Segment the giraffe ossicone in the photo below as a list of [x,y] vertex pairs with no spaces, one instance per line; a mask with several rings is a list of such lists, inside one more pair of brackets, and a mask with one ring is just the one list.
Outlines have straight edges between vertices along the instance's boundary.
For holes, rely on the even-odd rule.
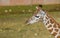
[[27,24],[32,24],[37,22],[42,19],[43,24],[44,24],[48,31],[49,29],[50,33],[50,34],[54,35],[55,38],[60,38],[60,24],[59,24],[47,13],[42,10],[40,10],[35,16],[33,15],[27,22]]

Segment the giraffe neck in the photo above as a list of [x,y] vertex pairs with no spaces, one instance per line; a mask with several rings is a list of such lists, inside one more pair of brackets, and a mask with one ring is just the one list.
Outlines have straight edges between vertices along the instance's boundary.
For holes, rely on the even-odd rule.
[[51,34],[55,36],[55,38],[60,38],[60,26],[57,22],[56,23],[54,19],[46,14],[43,19],[43,22],[47,29],[48,31],[49,29],[50,34]]

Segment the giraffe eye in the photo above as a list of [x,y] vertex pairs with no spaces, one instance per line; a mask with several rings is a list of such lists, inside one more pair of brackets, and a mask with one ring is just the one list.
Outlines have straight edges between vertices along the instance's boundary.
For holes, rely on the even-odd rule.
[[38,16],[34,16],[38,18],[40,17]]

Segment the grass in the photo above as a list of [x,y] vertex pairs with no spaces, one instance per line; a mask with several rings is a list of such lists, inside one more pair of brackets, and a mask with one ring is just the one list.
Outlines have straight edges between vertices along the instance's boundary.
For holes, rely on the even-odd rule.
[[[27,5],[27,6],[0,6],[0,14],[7,14],[8,13],[9,14],[10,13],[10,14],[15,14],[15,13],[24,13],[23,10],[25,10],[25,13],[28,13],[29,10],[31,10],[32,12],[29,13],[33,13],[36,10],[36,5],[32,5],[32,6],[31,5]],[[53,5],[43,5],[43,9],[48,10],[48,11],[60,11],[60,4],[53,4]],[[12,10],[12,12],[9,12],[9,9],[11,9]],[[7,10],[8,12],[6,13],[5,10]],[[9,13],[8,12],[9,12]]]
[[[32,13],[28,13],[26,14],[9,14],[5,15],[4,13],[4,15],[0,15],[0,38],[54,38],[54,36],[50,35],[49,31],[47,30],[43,24],[44,23],[39,22],[31,25],[27,25],[26,26],[25,21],[32,16]],[[55,18],[55,19],[59,24],[60,20],[60,12],[49,12],[50,15]]]

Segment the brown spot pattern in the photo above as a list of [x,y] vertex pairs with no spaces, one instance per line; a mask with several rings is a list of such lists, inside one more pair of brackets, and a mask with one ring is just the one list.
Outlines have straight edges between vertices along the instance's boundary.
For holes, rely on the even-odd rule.
[[60,36],[57,36],[57,38],[60,38]]
[[54,24],[53,27],[56,28],[57,28],[56,24]]
[[49,20],[46,24],[46,25],[49,24]]
[[48,17],[45,18],[48,19]]
[[52,27],[52,25],[49,25],[48,28]]
[[55,29],[56,32],[58,32],[58,29]]
[[60,28],[60,24],[56,24],[58,25],[58,28]]
[[53,28],[49,30],[50,34],[53,30]]
[[49,20],[47,23],[49,24]]
[[50,23],[53,24],[55,22],[51,19],[50,18]]
[[52,35],[56,36],[57,34],[55,31]]

